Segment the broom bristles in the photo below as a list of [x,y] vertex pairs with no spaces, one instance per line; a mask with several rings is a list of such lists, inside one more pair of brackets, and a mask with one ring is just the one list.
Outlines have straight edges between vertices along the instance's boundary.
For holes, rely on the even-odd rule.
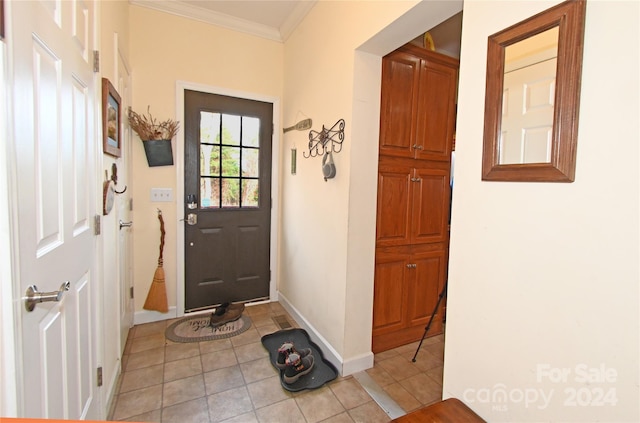
[[160,223],[161,239],[159,250],[158,266],[155,272],[153,280],[143,308],[147,310],[155,310],[164,313],[168,313],[168,305],[165,282],[165,276],[163,267],[163,252],[165,232],[164,227],[164,221],[162,217],[162,213],[158,208],[158,218]]
[[150,289],[143,308],[147,310],[153,310],[165,313],[169,312],[166,290],[164,270],[160,261],[159,266],[156,270],[154,276]]

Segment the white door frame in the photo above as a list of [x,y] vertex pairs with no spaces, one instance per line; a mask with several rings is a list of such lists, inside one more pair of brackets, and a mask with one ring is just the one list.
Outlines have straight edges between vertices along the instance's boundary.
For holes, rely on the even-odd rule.
[[[18,335],[16,329],[18,327],[19,313],[14,312],[13,299],[17,284],[11,252],[13,243],[11,220],[12,214],[10,205],[16,202],[8,200],[15,197],[9,188],[9,179],[13,180],[14,167],[8,159],[10,145],[8,141],[12,133],[10,125],[13,117],[8,113],[12,109],[8,78],[8,61],[7,44],[0,42],[0,100],[0,133],[0,151],[0,180],[0,416],[17,416],[21,400],[18,383],[21,379],[20,370],[21,366],[18,366]],[[10,11],[5,9],[5,16],[10,16]],[[5,4],[5,8],[9,8],[11,4]]]
[[[280,203],[279,198],[281,173],[280,168],[280,160],[281,154],[280,149],[281,139],[280,116],[280,98],[252,93],[178,80],[176,84],[176,119],[184,122],[184,90],[190,90],[271,103],[273,104],[272,170],[271,191],[272,206],[271,211],[270,246],[270,266],[271,272],[269,292],[270,301],[275,301],[277,297],[277,278],[279,273],[278,264],[279,251],[278,246]],[[176,138],[176,190],[177,194],[176,213],[179,223],[177,231],[176,244],[177,259],[176,270],[176,311],[177,317],[184,316],[185,288],[185,280],[184,230],[184,143],[184,125],[181,125]]]

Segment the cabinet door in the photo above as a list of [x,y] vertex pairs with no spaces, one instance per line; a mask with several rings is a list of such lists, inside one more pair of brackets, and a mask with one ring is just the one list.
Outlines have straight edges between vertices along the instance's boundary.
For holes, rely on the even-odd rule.
[[[393,247],[377,248],[376,253],[372,340],[372,351],[376,353],[417,341],[421,338],[442,289],[446,275],[446,251],[443,244],[429,244],[416,247]],[[427,336],[437,335],[442,332],[442,318],[445,304],[441,304]]]
[[421,61],[421,66],[417,102],[417,117],[415,133],[415,142],[417,146],[415,157],[422,160],[428,160],[449,161],[454,134],[455,120],[455,101],[457,78],[457,61],[450,59],[452,63],[448,63],[448,58],[442,57],[433,58],[429,56]]
[[[411,230],[411,244],[445,242],[448,238],[448,224],[450,195],[449,170],[433,167],[421,167],[414,170],[412,195]],[[429,162],[424,165],[429,166]]]
[[415,157],[412,146],[415,132],[414,125],[416,112],[415,108],[418,92],[418,82],[420,74],[420,67],[421,61],[419,57],[402,51],[396,51],[383,58],[382,67],[381,110],[380,145],[380,155],[403,157]]
[[[414,274],[407,288],[409,301],[406,308],[407,318],[407,327],[413,327],[418,326],[423,327],[427,324],[435,307],[440,293],[444,285],[446,274],[446,250],[440,249],[431,251],[415,252],[411,258],[411,264],[415,264],[415,268],[412,269]],[[429,333],[430,336],[440,332],[442,327],[442,319],[437,317],[443,315],[444,304],[441,303],[437,311]]]
[[376,250],[373,319],[373,337],[396,332],[406,327],[406,318],[405,305],[408,300],[408,286],[406,282],[407,275],[415,269],[408,267],[410,256],[403,248],[381,249]]
[[410,167],[398,165],[392,165],[381,162],[379,166],[378,179],[377,218],[376,243],[377,247],[384,246],[404,245],[410,243],[411,236],[410,231],[410,215],[411,211],[410,200],[411,192],[413,188],[411,180],[413,171]]

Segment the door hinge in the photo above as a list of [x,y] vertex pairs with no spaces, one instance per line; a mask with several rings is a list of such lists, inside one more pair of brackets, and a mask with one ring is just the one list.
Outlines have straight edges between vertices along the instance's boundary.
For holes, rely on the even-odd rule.
[[98,367],[97,370],[97,386],[100,387],[103,385],[103,369],[102,367]]
[[101,234],[101,216],[99,215],[95,215],[94,220],[94,235],[96,235],[96,236]]
[[130,298],[133,299],[134,297],[134,287],[130,287]]
[[99,50],[94,50],[93,53],[93,70],[95,73],[99,72],[100,68]]

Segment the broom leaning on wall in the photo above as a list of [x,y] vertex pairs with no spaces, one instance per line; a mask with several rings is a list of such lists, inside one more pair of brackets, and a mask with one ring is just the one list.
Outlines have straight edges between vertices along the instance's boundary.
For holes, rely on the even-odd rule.
[[155,272],[151,286],[143,308],[147,310],[154,310],[164,313],[168,313],[168,306],[165,281],[165,276],[163,266],[163,251],[165,234],[164,225],[164,221],[162,215],[162,211],[158,209],[158,218],[160,222],[160,227],[161,235],[159,253],[158,266]]

